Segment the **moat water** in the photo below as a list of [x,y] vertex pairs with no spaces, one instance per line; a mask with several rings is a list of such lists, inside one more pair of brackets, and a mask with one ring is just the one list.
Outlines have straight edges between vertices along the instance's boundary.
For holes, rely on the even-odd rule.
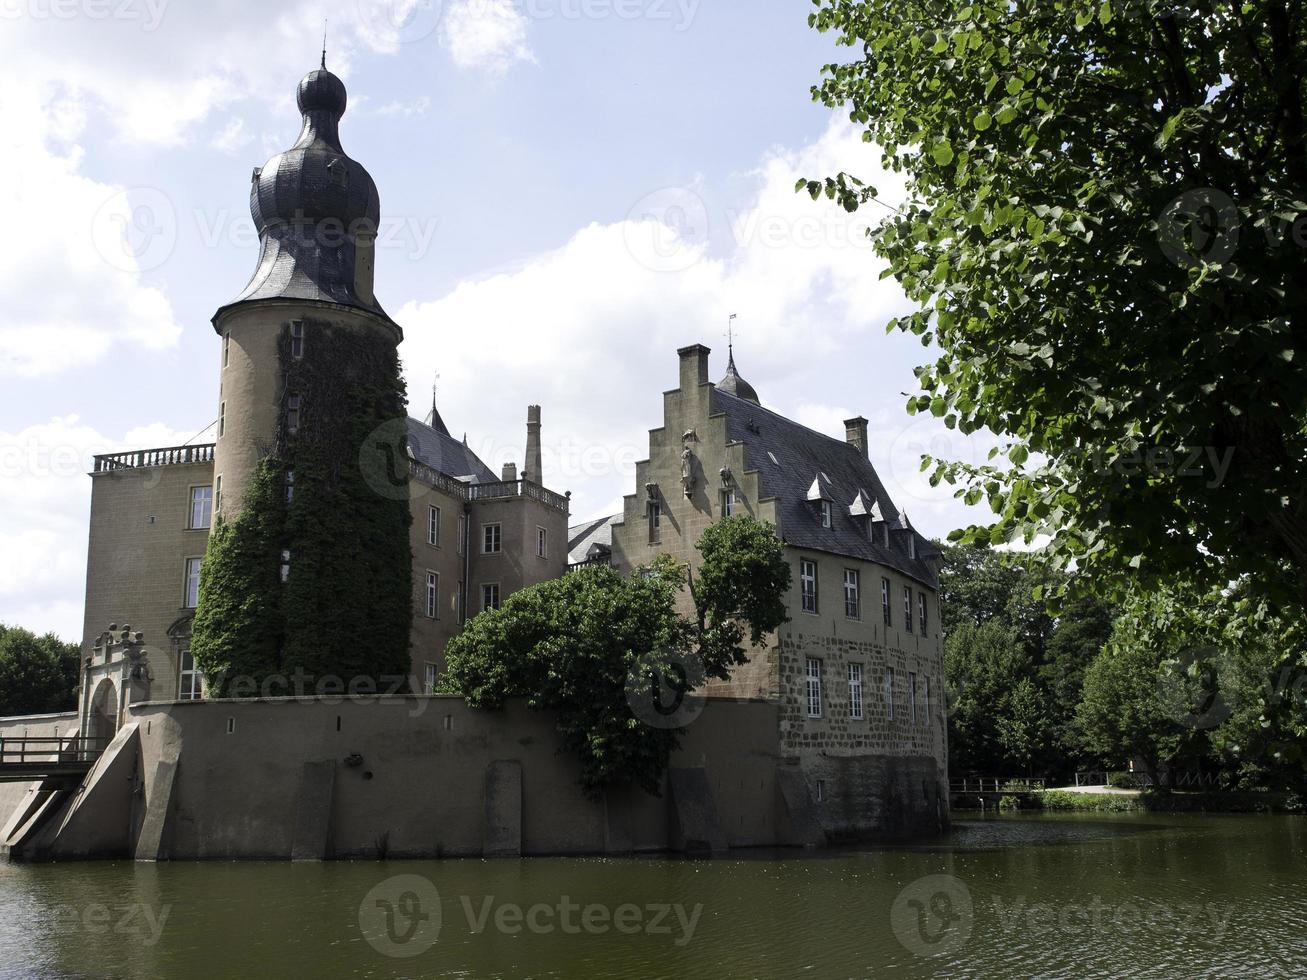
[[1280,816],[1080,816],[961,818],[947,838],[919,845],[814,853],[788,851],[743,854],[716,861],[574,859],[357,863],[0,864],[0,977],[729,977],[1302,977],[1307,970],[1307,818]]

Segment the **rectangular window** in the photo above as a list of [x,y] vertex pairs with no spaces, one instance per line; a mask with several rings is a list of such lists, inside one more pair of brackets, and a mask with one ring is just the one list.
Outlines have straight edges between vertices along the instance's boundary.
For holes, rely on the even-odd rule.
[[657,502],[651,502],[648,506],[649,539],[651,543],[659,543],[661,534],[661,505]]
[[425,681],[424,692],[428,694],[434,694],[436,685],[437,675],[437,665],[430,663],[425,663]]
[[536,553],[539,558],[547,558],[548,554],[547,543],[547,529],[537,526],[537,549]]
[[223,336],[222,353],[222,367],[225,369],[230,364],[230,333],[226,332]]
[[908,539],[908,549],[909,557],[913,559],[917,557],[916,537],[914,532],[910,532]]
[[904,586],[903,592],[904,600],[904,609],[905,631],[910,634],[913,632],[912,592],[910,586]]
[[909,672],[909,679],[910,709],[910,720],[913,725],[917,720],[917,698],[916,694],[917,680],[917,674],[914,672]]
[[211,525],[213,494],[213,486],[197,486],[191,488],[190,513],[190,529],[208,529]]
[[852,569],[844,569],[844,597],[846,613],[846,617],[853,619],[860,619],[860,574],[858,570]]
[[215,478],[214,491],[214,510],[215,514],[221,513],[222,499],[222,475],[218,474]]
[[426,571],[426,590],[425,594],[426,608],[426,617],[432,619],[438,619],[439,581],[439,574],[433,571]]
[[287,469],[285,477],[285,498],[288,503],[292,501],[294,496],[295,473],[293,469]]
[[917,608],[918,610],[918,620],[921,636],[927,636],[927,614],[926,597],[924,592],[919,592]]
[[291,551],[288,549],[283,549],[281,553],[280,581],[285,584],[289,578],[291,566]]
[[427,537],[427,541],[430,546],[440,546],[441,522],[441,513],[439,508],[435,506],[429,506]]
[[500,588],[498,584],[485,584],[483,587],[483,592],[482,611],[500,608]]
[[217,432],[218,438],[222,438],[225,433],[225,400],[220,403],[220,413],[218,421]]
[[457,553],[460,555],[464,554],[467,531],[467,517],[461,514],[458,519],[458,532]]
[[930,712],[931,708],[930,701],[930,680],[929,675],[923,675],[923,703],[927,724],[930,722]]
[[894,719],[895,679],[895,673],[893,667],[887,669],[884,682],[884,696],[886,708],[887,719],[892,721]]
[[193,657],[189,650],[183,650],[180,655],[179,700],[198,700],[203,698],[203,674],[195,668]]
[[299,359],[303,357],[304,343],[304,325],[302,320],[291,321],[290,327],[291,347],[291,356],[295,359]]
[[184,602],[186,608],[196,608],[198,604],[198,597],[200,585],[200,578],[201,558],[187,558],[185,566],[185,583]]
[[855,663],[849,663],[848,669],[849,709],[851,718],[856,720],[864,718],[862,684],[862,665]]
[[821,503],[821,521],[822,527],[828,529],[833,526],[832,515],[832,506],[830,501],[823,500]]
[[501,552],[502,546],[502,533],[500,524],[483,524],[483,554],[497,554]]
[[805,671],[806,683],[807,716],[811,718],[820,718],[822,714],[821,681],[821,660],[814,658],[807,658]]
[[735,507],[735,498],[733,490],[724,490],[722,493],[722,517],[729,517],[733,516]]
[[801,559],[800,563],[801,567],[801,607],[804,612],[816,614],[818,610],[818,600],[817,591],[818,583],[816,562],[808,559]]
[[292,394],[288,396],[287,405],[287,430],[290,435],[295,435],[298,431],[300,423],[301,395],[296,394]]
[[892,625],[892,617],[890,597],[890,580],[887,578],[882,578],[882,609],[884,624],[888,627]]

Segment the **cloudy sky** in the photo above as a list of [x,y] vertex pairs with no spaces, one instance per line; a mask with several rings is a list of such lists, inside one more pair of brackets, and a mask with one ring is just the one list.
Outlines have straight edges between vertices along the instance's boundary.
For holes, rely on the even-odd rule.
[[522,455],[526,404],[543,404],[546,483],[572,493],[575,520],[614,512],[661,417],[661,392],[677,384],[676,348],[699,341],[713,348],[713,376],[725,369],[727,316],[738,313],[737,365],[769,407],[842,438],[842,419],[860,413],[871,419],[873,461],[919,530],[938,536],[970,518],[946,490],[931,490],[917,472],[923,449],[976,459],[984,449],[902,410],[914,366],[931,356],[914,338],[885,334],[885,322],[905,305],[861,237],[874,212],[853,217],[794,193],[795,180],[847,170],[877,182],[887,202],[899,194],[847,121],[809,99],[821,65],[842,54],[806,26],[807,4],[786,0],[190,0],[6,0],[0,8],[0,132],[5,154],[0,201],[9,226],[0,253],[0,620],[80,639],[92,454],[188,442],[216,419],[218,347],[209,317],[247,283],[257,254],[247,203],[250,170],[292,143],[299,129],[294,87],[319,58],[324,16],[328,21],[328,66],[346,81],[351,104],[341,126],[344,148],[371,171],[381,191],[383,226],[377,261],[377,296],[406,332],[403,354],[413,415],[424,415],[436,371],[442,415],[494,467]]

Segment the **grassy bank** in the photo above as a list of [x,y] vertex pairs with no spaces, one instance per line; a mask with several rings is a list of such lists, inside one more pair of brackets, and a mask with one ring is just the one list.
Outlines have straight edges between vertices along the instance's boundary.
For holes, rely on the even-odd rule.
[[1042,810],[1053,812],[1194,812],[1217,813],[1305,813],[1307,809],[1302,798],[1291,794],[1278,793],[1201,791],[1197,792],[1162,792],[1146,790],[1136,794],[1099,794],[1046,790],[1031,794],[1015,808]]

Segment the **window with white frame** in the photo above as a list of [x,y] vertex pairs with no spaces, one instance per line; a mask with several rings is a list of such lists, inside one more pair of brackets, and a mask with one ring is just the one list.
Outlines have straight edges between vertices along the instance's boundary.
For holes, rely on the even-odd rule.
[[886,670],[884,681],[884,698],[885,702],[887,719],[892,721],[894,717],[895,685],[895,672],[893,666]]
[[437,680],[437,664],[425,663],[425,677],[424,692],[428,694],[434,694]]
[[822,714],[821,679],[821,660],[814,658],[807,658],[805,671],[806,687],[807,714],[809,718],[820,718]]
[[849,712],[852,719],[858,720],[864,718],[862,680],[862,665],[857,663],[849,663],[848,671]]
[[546,528],[537,526],[537,546],[536,553],[539,558],[548,558],[548,533]]
[[801,601],[801,607],[804,612],[816,614],[818,610],[818,578],[817,563],[809,559],[801,559],[800,563]]
[[917,684],[917,676],[916,672],[909,672],[910,719],[911,724],[916,724],[917,720],[917,696],[916,692]]
[[860,572],[855,569],[844,569],[844,596],[846,617],[852,619],[860,619]]
[[828,529],[833,526],[832,511],[832,505],[830,501],[822,500],[820,504],[821,508],[821,521],[822,527]]
[[912,591],[910,587],[905,585],[903,589],[905,630],[909,634],[913,633]]
[[500,586],[497,584],[483,584],[482,607],[482,611],[500,608]]
[[191,488],[190,503],[190,519],[189,528],[194,529],[206,529],[211,527],[213,495],[213,486],[196,486]]
[[302,320],[293,320],[290,325],[290,334],[291,354],[292,358],[297,359],[302,358],[304,349],[304,324]]
[[299,394],[289,394],[287,401],[287,408],[286,425],[288,433],[291,435],[297,434],[300,424],[300,418],[302,399]]
[[882,577],[882,609],[884,624],[888,627],[892,625],[892,617],[890,595],[890,579]]
[[192,655],[189,650],[182,650],[180,656],[180,665],[178,700],[198,700],[203,698],[203,673],[196,669]]
[[222,438],[225,434],[225,401],[220,401],[220,412],[217,427],[217,434],[218,438]]
[[483,541],[482,554],[499,554],[502,549],[502,531],[500,523],[483,524]]
[[201,558],[187,558],[185,565],[185,580],[184,603],[186,608],[196,608],[198,604],[198,597],[200,586],[200,580]]
[[917,605],[918,613],[918,622],[921,635],[924,636],[928,635],[927,628],[927,602],[925,592],[918,592],[918,601]]
[[231,342],[230,331],[223,334],[222,359],[222,367],[225,369],[230,364],[230,340]]
[[222,498],[222,475],[218,474],[215,478],[214,491],[214,510],[215,514],[221,514]]
[[721,507],[723,517],[729,517],[733,516],[735,507],[735,496],[733,490],[728,489],[722,491],[721,498],[722,502]]
[[427,618],[438,619],[439,583],[439,577],[438,573],[428,570],[426,574],[425,599],[426,613]]
[[441,512],[439,507],[429,505],[428,514],[427,541],[430,546],[440,546],[441,528]]

